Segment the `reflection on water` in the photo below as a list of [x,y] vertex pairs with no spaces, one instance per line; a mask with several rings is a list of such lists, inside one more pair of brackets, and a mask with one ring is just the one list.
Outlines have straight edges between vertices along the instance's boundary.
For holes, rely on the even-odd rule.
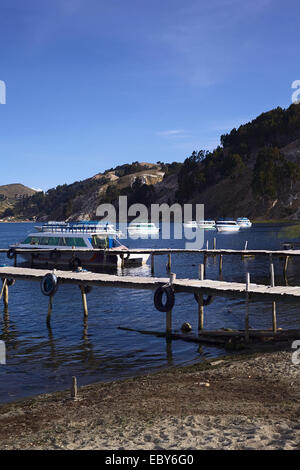
[[[46,320],[49,299],[41,294],[39,282],[17,281],[15,285],[9,288],[9,311],[4,313],[2,302],[0,308],[0,339],[5,341],[7,350],[7,364],[0,366],[0,401],[4,402],[21,397],[70,387],[72,376],[76,375],[79,385],[100,381],[122,378],[156,370],[170,365],[191,363],[223,354],[225,350],[215,347],[209,347],[182,341],[169,342],[164,338],[118,329],[119,326],[139,330],[163,331],[165,327],[165,315],[155,310],[153,303],[153,292],[103,287],[94,289],[87,296],[89,316],[84,320],[80,289],[74,285],[60,285],[54,298],[51,325],[47,327]],[[242,249],[248,240],[248,249],[280,249],[282,241],[300,238],[298,232],[287,232],[289,226],[258,225],[237,233],[227,234],[208,231],[204,233],[204,244],[212,248],[214,237],[218,248]],[[245,305],[241,299],[216,297],[212,303],[205,308],[204,326],[208,329],[225,328],[243,329]],[[244,281],[246,272],[250,272],[251,280],[258,283],[269,283],[269,261],[266,257],[246,258],[242,260],[237,256],[223,256],[223,280]],[[172,313],[173,329],[178,332],[184,321],[190,322],[196,332],[198,319],[198,310],[193,294],[176,294],[176,302]],[[178,278],[198,278],[198,265],[203,262],[203,254],[181,254],[172,256],[172,270]],[[256,302],[250,304],[250,326],[257,328],[272,328],[271,302]],[[32,224],[0,224],[0,247],[5,247],[23,238],[32,228]],[[277,302],[278,327],[300,327],[299,315],[295,304]],[[125,241],[128,247],[184,248],[184,239],[129,240]],[[287,274],[289,285],[300,285],[300,261],[290,259]],[[150,264],[142,267],[109,270],[113,274],[151,276]],[[210,257],[207,263],[206,278],[219,279],[219,257]],[[155,261],[155,276],[167,277],[167,256],[156,256]],[[274,258],[276,284],[285,284],[283,273],[284,260]],[[10,260],[1,255],[0,263],[11,264]]]

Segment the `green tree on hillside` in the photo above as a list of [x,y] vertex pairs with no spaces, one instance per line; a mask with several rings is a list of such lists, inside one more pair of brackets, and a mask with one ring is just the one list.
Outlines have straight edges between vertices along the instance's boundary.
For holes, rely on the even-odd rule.
[[254,195],[260,197],[276,198],[284,191],[291,188],[294,183],[300,178],[300,169],[298,164],[286,160],[282,152],[276,147],[265,147],[258,153],[253,172],[252,187]]

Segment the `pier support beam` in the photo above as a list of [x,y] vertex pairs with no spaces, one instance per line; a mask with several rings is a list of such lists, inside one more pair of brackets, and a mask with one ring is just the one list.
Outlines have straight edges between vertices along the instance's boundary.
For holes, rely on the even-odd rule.
[[288,268],[289,256],[286,256],[285,260],[284,269],[284,277],[286,277],[287,269]]
[[249,341],[249,297],[250,279],[250,275],[248,271],[246,274],[246,303],[245,322],[245,340],[247,344]]
[[3,297],[4,309],[6,313],[8,309],[8,287],[7,280],[6,278],[2,280],[2,287],[0,295],[0,300],[3,295]]
[[121,267],[123,270],[125,265],[124,254],[121,254]]
[[168,253],[168,260],[166,268],[167,268],[167,271],[171,271],[171,255],[172,254]]
[[47,319],[46,321],[48,326],[50,326],[51,319],[51,315],[53,306],[53,297],[54,297],[52,294],[50,297],[49,295],[48,311],[47,315]]
[[[204,309],[203,298],[203,294],[199,294],[198,297],[198,332],[204,329]],[[199,278],[200,280],[204,280],[205,271],[204,266],[204,264],[200,264],[199,267]]]
[[154,262],[154,258],[155,256],[153,252],[151,255],[151,273],[154,274],[154,265],[155,267]]
[[[172,333],[172,309],[166,312],[166,334],[169,338]],[[170,273],[170,279],[169,284],[172,285],[176,279],[176,274],[174,273]]]
[[205,253],[203,259],[203,263],[204,269],[203,267],[204,271],[204,277],[206,273],[206,268],[207,260],[208,256],[207,253]]
[[219,261],[219,273],[222,274],[223,257],[223,256],[224,255],[220,254]]
[[[277,324],[276,307],[276,302],[274,301],[272,301],[272,318],[273,332],[277,332]],[[275,279],[274,270],[274,266],[273,262],[271,262],[270,265],[270,273],[271,287],[275,287]],[[272,260],[272,258],[270,259]]]
[[86,295],[85,288],[83,285],[80,285],[80,287],[82,299],[83,309],[85,319],[86,318],[88,317],[88,311]]

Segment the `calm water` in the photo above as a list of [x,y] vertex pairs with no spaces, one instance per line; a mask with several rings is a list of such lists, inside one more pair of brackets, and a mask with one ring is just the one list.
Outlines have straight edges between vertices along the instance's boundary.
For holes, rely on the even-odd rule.
[[[165,314],[158,312],[153,306],[153,292],[111,288],[95,288],[88,296],[89,321],[84,323],[80,292],[77,286],[60,285],[54,300],[51,328],[46,325],[48,299],[41,294],[39,283],[18,281],[9,290],[9,314],[4,314],[2,301],[0,305],[0,340],[5,341],[7,350],[7,364],[0,366],[0,402],[11,401],[22,397],[69,388],[72,376],[76,375],[79,385],[128,377],[157,370],[167,366],[198,362],[206,358],[224,354],[224,349],[177,341],[167,344],[164,339],[118,329],[119,326],[146,330],[163,331],[165,326]],[[217,248],[242,249],[248,239],[248,249],[279,249],[282,242],[288,240],[300,240],[300,226],[264,225],[260,224],[233,234],[224,234],[206,230],[205,237],[212,249],[213,237],[217,238]],[[244,301],[218,297],[205,310],[205,328],[210,329],[225,327],[242,329],[244,325]],[[252,282],[269,283],[268,260],[263,257],[241,261],[238,256],[225,256],[223,260],[223,280],[244,281],[246,271],[250,272]],[[192,294],[177,294],[173,314],[173,329],[178,331],[185,320],[189,322],[197,330],[197,305]],[[203,259],[201,255],[172,255],[172,271],[179,277],[197,278],[198,265]],[[32,229],[33,224],[6,224],[0,223],[0,247],[7,247],[12,243],[19,241]],[[271,303],[257,302],[250,305],[250,327],[271,328]],[[300,327],[299,312],[296,305],[278,302],[278,327]],[[125,242],[129,247],[184,247],[184,240],[150,240],[129,240]],[[289,261],[288,280],[291,285],[300,284],[300,262]],[[207,278],[218,279],[218,259],[208,258]],[[160,255],[155,262],[155,276],[166,276],[166,257]],[[149,265],[139,268],[125,269],[123,274],[151,276]],[[275,260],[276,284],[284,284],[282,273],[283,260]],[[5,256],[0,254],[0,263],[12,263]]]

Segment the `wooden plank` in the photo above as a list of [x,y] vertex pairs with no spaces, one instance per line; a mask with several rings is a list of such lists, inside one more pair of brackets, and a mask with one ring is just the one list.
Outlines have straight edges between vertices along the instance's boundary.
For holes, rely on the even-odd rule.
[[[0,278],[12,278],[16,279],[40,281],[47,273],[52,272],[58,277],[60,283],[77,284],[96,286],[116,287],[134,289],[148,289],[152,290],[162,285],[169,283],[169,278],[130,276],[120,276],[100,273],[88,272],[71,272],[67,271],[25,268],[11,267],[0,267]],[[201,294],[225,296],[235,296],[244,298],[246,290],[246,285],[242,283],[213,280],[181,279],[177,279],[172,283],[176,292],[188,292]],[[300,286],[291,287],[283,286],[277,286],[273,287],[264,285],[250,284],[248,293],[251,297],[261,299],[265,297],[270,300],[287,299],[300,301]]]
[[[214,256],[219,254],[228,255],[242,255],[257,256],[261,255],[266,256],[270,256],[270,255],[279,257],[294,256],[300,256],[300,250],[244,250],[222,249],[170,249],[166,248],[154,249],[148,249],[137,248],[126,250],[126,253],[133,254],[149,254],[162,255],[174,253],[195,254],[205,254],[210,256]],[[124,254],[124,250],[110,249],[97,249],[99,248],[91,249],[77,247],[76,249],[68,248],[59,248],[60,253],[78,253],[82,252],[91,253]],[[52,250],[50,249],[44,249],[36,248],[32,249],[16,248],[16,253],[20,254],[33,252],[37,254],[40,253],[46,253]],[[4,253],[8,251],[8,249],[0,249],[0,252]]]

